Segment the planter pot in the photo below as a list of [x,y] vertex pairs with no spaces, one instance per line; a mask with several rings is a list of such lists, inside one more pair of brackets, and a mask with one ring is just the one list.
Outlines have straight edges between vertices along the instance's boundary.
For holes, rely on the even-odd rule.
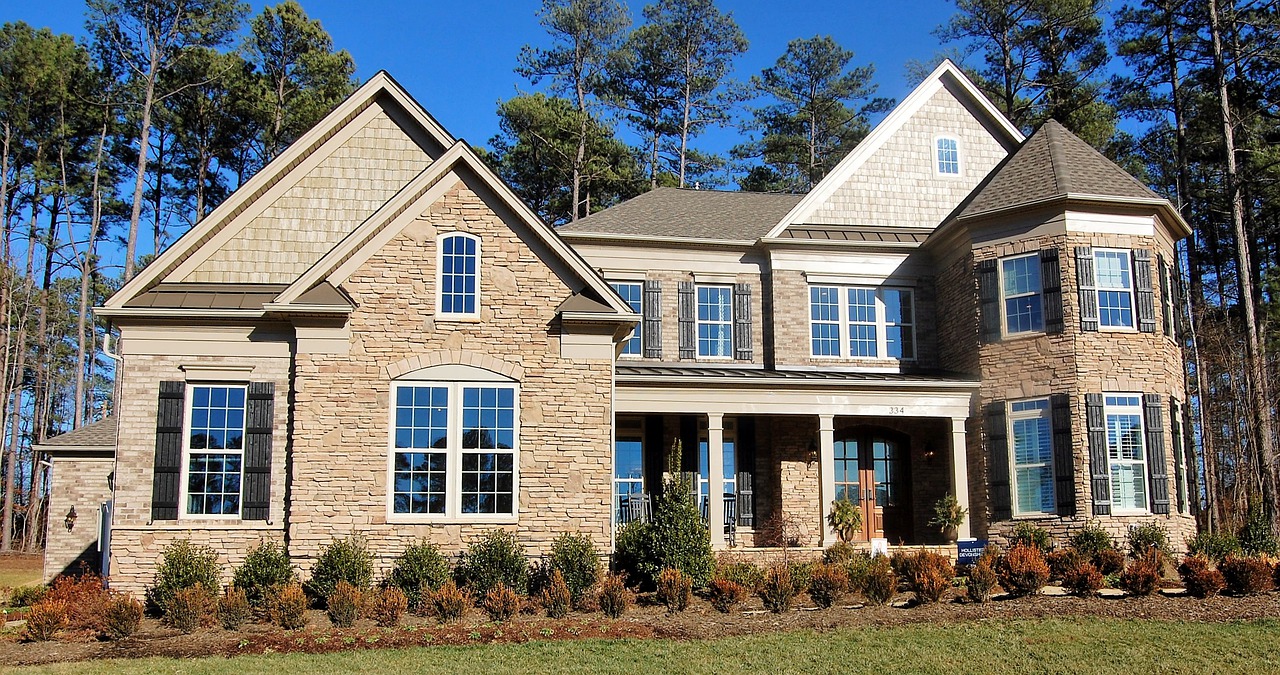
[[949,543],[956,543],[958,536],[958,527],[949,527],[944,529],[942,533],[945,540]]

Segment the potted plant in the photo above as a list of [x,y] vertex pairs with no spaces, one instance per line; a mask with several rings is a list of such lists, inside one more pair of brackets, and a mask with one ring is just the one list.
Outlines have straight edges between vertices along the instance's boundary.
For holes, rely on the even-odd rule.
[[934,504],[935,515],[929,524],[938,527],[948,542],[956,542],[958,527],[963,524],[969,509],[962,508],[954,494],[948,493]]
[[843,542],[847,543],[853,539],[854,535],[862,529],[862,514],[860,506],[845,498],[832,501],[831,510],[828,516],[828,522]]

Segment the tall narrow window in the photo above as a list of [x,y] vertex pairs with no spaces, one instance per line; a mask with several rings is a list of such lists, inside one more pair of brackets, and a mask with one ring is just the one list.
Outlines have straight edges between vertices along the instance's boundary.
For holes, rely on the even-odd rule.
[[697,341],[699,357],[714,357],[733,358],[732,330],[733,326],[732,299],[733,288],[729,286],[697,286]]
[[884,311],[886,355],[891,358],[900,359],[914,359],[914,321],[912,296],[911,292],[897,289],[885,289],[880,292],[883,299]]
[[402,386],[397,389],[394,435],[393,511],[397,513],[430,514],[445,514],[446,482],[447,467],[449,390],[445,386],[431,387]]
[[870,288],[848,288],[847,292],[848,296],[849,355],[856,357],[875,357],[879,355],[878,347],[877,326],[876,295],[875,290]]
[[209,386],[199,385],[190,387],[191,401],[186,447],[185,503],[187,515],[218,516],[234,516],[240,514],[241,500],[241,483],[245,425],[246,388],[242,386]]
[[478,299],[480,251],[478,239],[472,235],[461,233],[452,233],[443,236],[440,240],[439,272],[438,276],[439,292],[439,310],[440,314],[462,317],[473,317],[478,315]]
[[1115,511],[1139,511],[1148,509],[1146,483],[1146,461],[1142,415],[1141,397],[1136,395],[1104,395],[1104,407],[1111,486],[1112,506]]
[[1134,327],[1132,272],[1129,250],[1094,249],[1095,269],[1098,299],[1098,308],[1099,326],[1104,327]]
[[643,510],[644,476],[643,420],[634,418],[619,418],[617,422],[614,457],[615,524],[621,525],[642,519],[645,515]]
[[[622,299],[627,302],[634,313],[642,314],[642,287],[641,283],[621,282],[612,282],[612,286]],[[621,353],[624,356],[639,356],[643,354],[642,347],[641,323],[637,323],[623,345]]]
[[944,175],[960,175],[959,143],[957,139],[944,137],[936,140],[937,169],[938,173]]
[[1041,262],[1038,254],[1003,259],[999,262],[1006,334],[1010,335],[1044,330],[1042,306]]
[[512,513],[514,493],[514,391],[506,387],[463,387],[462,394],[461,513],[504,514]]
[[1051,514],[1056,512],[1054,485],[1052,438],[1049,401],[1045,399],[1011,402],[1008,416],[1013,457],[1014,507],[1014,515]]
[[859,441],[855,438],[837,439],[834,443],[834,467],[835,499],[840,500],[845,500],[861,505],[862,497],[860,488]]

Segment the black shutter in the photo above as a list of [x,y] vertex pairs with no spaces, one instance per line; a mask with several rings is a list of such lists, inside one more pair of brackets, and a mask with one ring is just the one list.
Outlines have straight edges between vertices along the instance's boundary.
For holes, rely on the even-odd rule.
[[1093,504],[1093,515],[1111,515],[1110,479],[1110,470],[1107,445],[1105,417],[1102,394],[1085,394],[1087,429],[1089,445],[1092,500]]
[[680,282],[678,287],[679,359],[696,359],[696,340],[695,317],[696,308],[694,292],[694,284],[690,282]]
[[667,449],[664,441],[665,437],[664,417],[660,415],[647,415],[644,419],[644,434],[642,448],[642,453],[644,469],[644,490],[650,494],[657,494],[661,492],[663,473],[668,470]]
[[1075,247],[1076,273],[1080,311],[1081,331],[1097,331],[1099,327],[1097,297],[1095,282],[1093,251],[1091,247]]
[[1169,266],[1165,260],[1163,254],[1157,254],[1157,267],[1160,286],[1160,298],[1163,334],[1173,338],[1177,334],[1174,326],[1173,301],[1170,294],[1172,290],[1170,284],[1171,275]]
[[993,521],[1008,520],[1012,517],[1011,502],[1009,459],[1005,404],[1002,400],[987,404],[986,409],[988,464],[988,482],[992,517]]
[[738,419],[737,454],[737,478],[736,507],[737,523],[739,527],[754,527],[754,498],[753,479],[756,460],[756,428],[755,419],[751,417],[742,417]]
[[1184,489],[1186,482],[1186,469],[1181,428],[1181,418],[1178,401],[1170,396],[1169,405],[1171,444],[1175,462],[1175,489],[1178,513],[1187,513],[1187,495]]
[[1135,283],[1138,327],[1140,332],[1149,333],[1155,333],[1156,325],[1153,285],[1151,275],[1151,251],[1144,249],[1136,249],[1132,251]]
[[241,515],[243,520],[267,520],[269,516],[272,450],[272,440],[274,425],[274,384],[270,382],[254,382],[249,384],[246,408],[246,423],[243,468],[243,501]]
[[980,306],[980,334],[982,343],[991,343],[998,342],[1001,337],[1001,318],[999,285],[997,269],[998,260],[990,259],[976,263]]
[[661,282],[657,280],[646,280],[643,287],[642,302],[642,326],[641,335],[643,356],[647,358],[658,359],[662,358],[661,329],[661,314],[662,310],[661,295]]
[[1039,251],[1042,291],[1044,327],[1046,333],[1053,334],[1062,333],[1064,329],[1061,271],[1058,248],[1050,248]]
[[1146,394],[1144,398],[1145,426],[1149,480],[1151,488],[1151,513],[1169,515],[1168,473],[1164,441],[1163,416],[1163,398],[1157,394]]
[[153,521],[178,519],[179,506],[179,488],[182,460],[185,383],[181,381],[161,381],[159,386],[156,428],[156,440],[153,475],[153,487],[151,517]]
[[739,283],[734,286],[734,301],[733,310],[734,314],[733,339],[735,354],[735,359],[749,361],[753,359],[752,338],[751,286],[746,283]]
[[1062,516],[1071,516],[1075,514],[1074,448],[1072,442],[1070,401],[1068,394],[1055,394],[1050,397],[1055,484],[1058,514]]

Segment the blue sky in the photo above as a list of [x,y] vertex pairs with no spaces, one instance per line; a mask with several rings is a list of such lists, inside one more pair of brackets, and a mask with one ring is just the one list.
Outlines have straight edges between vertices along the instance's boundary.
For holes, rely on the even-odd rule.
[[[453,134],[475,144],[484,144],[497,132],[496,102],[533,87],[513,71],[522,44],[548,44],[548,38],[536,19],[537,0],[466,0],[462,2],[366,0],[299,0],[309,15],[321,21],[338,46],[352,52],[361,81],[385,68]],[[732,12],[750,43],[750,50],[738,62],[735,77],[744,79],[776,61],[791,39],[827,35],[855,53],[854,64],[875,63],[879,95],[900,99],[910,91],[903,69],[908,59],[926,60],[941,48],[932,32],[955,12],[950,0],[809,1],[719,0],[720,9]],[[40,0],[22,5],[6,0],[3,21],[19,20],[84,37],[84,5],[82,0]],[[711,130],[694,145],[705,151],[724,152],[741,138],[737,130]],[[628,2],[634,20],[639,21],[643,1]],[[253,1],[251,12],[257,13],[266,2]]]

